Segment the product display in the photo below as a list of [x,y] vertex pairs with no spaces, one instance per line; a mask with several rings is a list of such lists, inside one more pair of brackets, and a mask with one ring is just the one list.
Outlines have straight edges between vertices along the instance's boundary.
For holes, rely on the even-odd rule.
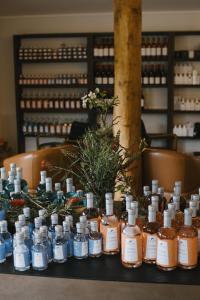
[[199,72],[191,63],[189,64],[183,63],[185,64],[176,64],[174,68],[174,84],[177,85],[199,85],[200,83],[200,77]]
[[189,122],[186,124],[180,124],[174,125],[173,129],[173,133],[178,136],[183,137],[192,137],[196,136],[194,134],[194,124]]
[[142,58],[149,59],[159,59],[166,58],[168,55],[168,41],[167,37],[148,37],[146,36],[142,38],[141,54]]
[[144,85],[166,85],[167,83],[167,73],[166,66],[163,64],[143,64],[142,69],[142,74],[141,83]]
[[181,96],[174,96],[174,109],[180,111],[197,111],[197,114],[200,110],[200,99],[196,97],[197,98],[188,98]]

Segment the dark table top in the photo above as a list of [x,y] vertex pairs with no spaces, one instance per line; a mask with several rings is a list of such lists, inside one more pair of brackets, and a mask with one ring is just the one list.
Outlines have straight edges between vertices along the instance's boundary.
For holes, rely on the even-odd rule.
[[137,269],[128,269],[122,266],[119,255],[111,256],[105,256],[105,255],[99,258],[90,258],[83,260],[77,260],[71,257],[65,264],[50,263],[47,270],[41,272],[30,269],[29,271],[21,272],[14,270],[12,257],[10,258],[4,263],[0,265],[0,274],[6,274],[21,275],[51,277],[60,278],[83,279],[87,280],[110,281],[126,282],[145,283],[175,284],[192,285],[200,285],[200,265],[198,268],[191,270],[183,270],[179,268],[173,271],[168,272],[159,270],[155,265],[150,265],[144,264]]

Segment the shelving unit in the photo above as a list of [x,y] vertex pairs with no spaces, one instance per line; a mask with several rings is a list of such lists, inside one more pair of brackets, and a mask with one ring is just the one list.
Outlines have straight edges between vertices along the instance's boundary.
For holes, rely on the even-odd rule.
[[[114,92],[114,84],[95,84],[95,74],[97,65],[108,65],[109,68],[114,68],[114,57],[94,57],[94,50],[96,43],[100,43],[105,39],[110,40],[113,44],[113,33],[76,33],[74,34],[42,34],[20,35],[14,36],[15,83],[16,85],[16,101],[17,121],[18,143],[18,151],[22,152],[26,150],[25,145],[25,138],[22,132],[22,128],[24,117],[28,115],[33,116],[52,115],[56,113],[58,120],[62,114],[71,120],[75,121],[84,116],[84,120],[90,120],[91,116],[89,110],[85,109],[24,109],[20,108],[20,101],[24,91],[33,91],[36,89],[40,91],[44,91],[48,90],[51,94],[54,88],[59,93],[61,89],[63,92],[80,90],[85,93],[97,87],[107,91],[112,95]],[[167,84],[142,84],[142,89],[145,96],[145,107],[141,112],[147,130],[153,139],[155,138],[155,146],[159,139],[160,134],[170,135],[173,131],[174,121],[188,118],[189,120],[194,117],[196,121],[200,122],[200,111],[180,111],[174,108],[174,96],[178,92],[188,95],[188,91],[194,91],[197,95],[200,85],[196,85],[174,84],[174,67],[176,63],[199,63],[200,59],[195,58],[187,59],[175,58],[175,50],[190,50],[189,46],[195,46],[199,43],[198,49],[200,49],[200,32],[144,32],[142,36],[147,39],[156,38],[167,38],[168,44],[168,54],[166,57],[162,56],[156,57],[142,57],[142,62],[147,64],[166,66],[167,70]],[[19,78],[23,70],[29,70],[35,74],[36,70],[47,70],[46,72],[51,74],[52,70],[63,72],[64,68],[68,71],[68,66],[73,69],[72,66],[76,66],[76,70],[87,70],[87,84],[67,84],[69,85],[57,84],[44,85],[38,84],[23,84],[19,85]],[[69,44],[76,40],[78,44],[80,42],[85,44],[87,49],[87,58],[55,59],[38,59],[33,60],[27,59],[19,59],[18,55],[20,47],[32,46],[37,48],[47,46],[54,48],[59,46],[63,42],[67,43],[69,39]],[[199,140],[189,137],[178,137],[182,144]],[[172,146],[170,140],[166,136],[165,140],[160,139],[160,145],[166,147]],[[195,41],[191,43],[193,36]],[[187,41],[184,45],[185,36]],[[188,44],[188,36],[190,41]]]

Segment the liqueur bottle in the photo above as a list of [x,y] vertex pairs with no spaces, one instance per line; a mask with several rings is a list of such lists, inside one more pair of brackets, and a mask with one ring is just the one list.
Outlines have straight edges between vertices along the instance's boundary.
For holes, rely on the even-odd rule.
[[35,235],[34,243],[32,247],[32,266],[33,270],[42,271],[47,269],[48,265],[48,255],[46,247],[43,244],[42,236],[40,232],[37,232]]
[[88,224],[90,227],[90,221],[95,220],[99,221],[98,220],[99,216],[98,210],[94,207],[94,197],[93,193],[87,193],[86,196],[87,205],[86,210],[85,208],[82,214],[87,218]]
[[78,259],[84,259],[88,257],[88,240],[84,232],[84,227],[82,223],[77,223],[76,225],[76,229],[77,233],[74,236],[73,245],[74,253],[74,257]]
[[94,220],[93,219],[90,223],[90,231],[88,240],[89,246],[89,256],[92,257],[100,257],[102,254],[102,235],[98,230],[98,222]]
[[175,228],[171,227],[171,215],[169,210],[164,210],[164,224],[163,226],[159,228],[157,235],[157,247],[156,264],[159,268],[165,271],[168,271],[173,270],[177,267],[178,251],[178,246],[176,230]]
[[4,239],[5,243],[6,255],[6,257],[12,256],[12,252],[13,248],[12,243],[12,237],[10,233],[8,232],[7,225],[7,221],[5,220],[1,221],[0,222],[0,236]]
[[24,193],[28,193],[28,184],[26,180],[24,179],[23,178],[22,172],[22,168],[18,167],[17,169],[16,167],[16,179],[17,179],[19,180],[21,185],[21,189]]
[[160,225],[161,227],[163,224],[163,216],[161,212],[159,210],[159,197],[156,195],[152,195],[151,198],[151,206],[152,204],[155,208],[156,212],[156,220]]
[[55,238],[53,242],[53,261],[59,263],[64,263],[66,260],[67,262],[67,251],[66,242],[64,238],[63,231],[63,229],[61,225],[56,225],[55,228]]
[[36,191],[37,189],[37,194],[40,195],[42,195],[46,190],[46,182],[47,172],[45,171],[41,171],[40,174],[41,177],[39,185],[38,184]]
[[16,244],[14,248],[13,254],[14,260],[14,266],[15,270],[20,271],[25,271],[29,269],[30,269],[30,253],[28,248],[24,241],[24,237],[23,233],[19,232],[17,233],[16,234]]
[[184,210],[184,225],[179,229],[178,234],[178,266],[184,269],[191,269],[196,267],[198,262],[198,233],[196,228],[192,226],[192,210],[188,208]]
[[70,223],[67,221],[63,221],[63,228],[64,238],[66,243],[67,253],[67,257],[72,257],[73,255],[73,235],[71,233],[70,227]]
[[103,239],[103,253],[109,255],[117,254],[119,252],[120,242],[120,224],[117,217],[113,212],[113,203],[112,194],[109,193],[109,198],[107,194],[106,197],[106,211],[105,215],[102,216],[100,224],[100,232],[102,233]]
[[128,219],[128,209],[132,208],[131,207],[131,203],[133,200],[133,196],[131,195],[126,195],[125,199],[126,207],[125,211],[122,214],[120,219],[121,229],[122,232],[125,227],[127,223]]
[[149,204],[148,211],[148,220],[147,224],[143,227],[143,235],[142,233],[143,241],[143,261],[150,264],[155,264],[156,262],[156,251],[157,237],[157,233],[160,226],[158,222],[156,220],[156,211],[154,206],[150,205]]
[[142,236],[140,228],[136,224],[136,217],[135,212],[133,209],[129,209],[128,212],[128,223],[123,230],[121,237],[121,260],[123,265],[128,268],[136,268],[142,265]]
[[47,226],[43,225],[42,225],[39,230],[40,234],[41,232],[42,238],[42,242],[43,244],[46,248],[48,256],[48,261],[49,263],[52,262],[53,258],[53,253],[52,244],[50,238],[48,236],[48,230]]

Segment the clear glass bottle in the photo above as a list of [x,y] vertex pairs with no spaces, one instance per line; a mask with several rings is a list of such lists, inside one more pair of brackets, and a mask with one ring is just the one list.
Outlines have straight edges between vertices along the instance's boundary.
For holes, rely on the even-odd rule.
[[102,216],[100,224],[100,231],[103,237],[103,253],[106,254],[111,255],[116,254],[119,252],[120,244],[120,223],[118,220],[117,216],[114,214],[113,209],[113,203],[112,194],[108,193],[107,193],[105,197],[106,197],[106,210],[105,215]]
[[15,270],[20,271],[25,271],[30,269],[30,253],[28,248],[24,241],[24,238],[23,233],[19,232],[17,233],[16,234],[16,244],[14,248],[13,254],[14,262],[14,266]]
[[90,231],[88,239],[89,249],[89,256],[92,257],[100,257],[102,254],[102,235],[98,230],[98,222],[96,220],[92,220],[90,223]]
[[53,242],[53,261],[59,263],[63,263],[67,261],[67,251],[66,242],[64,238],[63,231],[63,229],[61,225],[56,225],[55,228],[55,238]]
[[136,217],[135,210],[133,209],[128,209],[128,222],[124,229],[123,229],[121,237],[121,260],[123,265],[127,268],[136,268],[142,265],[142,236],[141,231],[138,225],[136,225]]
[[16,179],[17,179],[19,180],[21,185],[21,189],[24,193],[28,193],[28,184],[26,180],[24,179],[23,178],[22,169],[21,167],[17,167],[16,170]]
[[53,261],[53,250],[51,241],[49,237],[48,236],[48,229],[46,225],[42,225],[39,230],[40,234],[41,232],[42,238],[42,242],[45,247],[46,247],[48,256],[48,261],[49,263]]
[[160,225],[161,227],[163,224],[163,216],[161,212],[159,210],[159,199],[158,195],[152,195],[151,198],[151,206],[152,204],[155,208],[156,212],[156,220]]
[[40,232],[37,232],[35,235],[34,243],[32,247],[32,266],[33,270],[42,271],[47,269],[48,265],[48,255],[46,247],[43,244],[42,236]]
[[41,179],[39,184],[36,189],[37,190],[37,194],[39,195],[43,195],[41,194],[45,193],[46,189],[46,182],[47,172],[44,170],[40,172]]
[[35,217],[34,220],[34,228],[32,236],[33,242],[35,238],[35,236],[39,231],[39,230],[42,225],[42,219],[39,217]]
[[10,193],[14,192],[14,180],[15,176],[13,172],[9,171],[8,173],[9,177],[8,178],[8,182],[6,186],[5,185],[5,190],[9,197],[10,195]]
[[24,242],[25,244],[29,250],[30,259],[31,261],[31,251],[33,243],[32,238],[31,240],[29,228],[28,226],[23,226],[21,229],[21,233],[23,234]]
[[90,221],[94,220],[98,221],[99,215],[98,211],[94,206],[94,197],[93,192],[92,194],[91,192],[86,194],[87,208],[85,209],[84,210],[82,214],[84,216],[86,216],[88,223],[88,224],[90,228]]
[[120,220],[121,228],[121,232],[122,232],[126,225],[128,221],[128,209],[132,208],[131,207],[131,203],[133,200],[133,196],[131,195],[127,195],[126,194],[125,199],[126,207],[124,212],[123,210]]
[[64,237],[66,245],[67,251],[67,257],[72,257],[73,255],[73,237],[71,233],[70,227],[70,223],[67,221],[63,221],[63,229]]
[[12,235],[8,232],[7,225],[7,221],[5,220],[1,221],[0,222],[0,237],[1,235],[5,242],[6,253],[6,257],[12,256],[12,252],[13,248],[12,243]]
[[77,231],[75,235],[74,236],[73,245],[74,253],[74,257],[78,259],[84,259],[88,257],[88,240],[84,232],[84,225],[80,222],[76,224],[76,231]]
[[169,210],[164,210],[164,224],[163,226],[159,228],[157,235],[157,248],[156,265],[161,269],[165,271],[169,271],[173,270],[177,267],[178,251],[178,245],[177,238],[176,229],[171,226],[171,214]]
[[150,205],[148,207],[148,220],[147,224],[143,227],[143,235],[142,233],[143,241],[143,261],[146,263],[151,264],[155,264],[156,262],[156,251],[157,237],[157,233],[160,226],[160,225],[156,220],[156,211],[154,206]]
[[52,243],[55,237],[55,226],[58,225],[58,214],[55,213],[51,215],[51,224],[48,230],[48,235],[51,240]]
[[29,227],[30,235],[31,237],[33,232],[34,227],[32,222],[31,221],[31,214],[30,207],[24,207],[23,209],[23,213],[25,217],[25,224]]
[[42,225],[47,225],[46,216],[47,212],[46,209],[40,209],[38,212],[38,214],[42,221]]
[[196,267],[198,262],[198,233],[196,228],[192,226],[192,209],[188,208],[184,210],[184,225],[179,229],[178,234],[178,266],[184,269],[192,269]]

